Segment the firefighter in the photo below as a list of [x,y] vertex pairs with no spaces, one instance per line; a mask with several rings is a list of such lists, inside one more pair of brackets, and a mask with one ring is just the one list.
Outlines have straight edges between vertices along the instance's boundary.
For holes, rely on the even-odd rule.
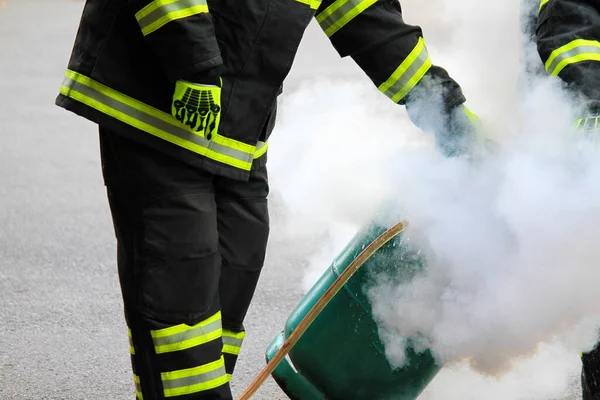
[[[535,29],[535,38],[538,50],[546,72],[550,76],[560,78],[574,98],[581,103],[581,114],[575,122],[575,130],[596,142],[599,129],[598,121],[600,110],[600,0],[542,0],[538,5],[539,13]],[[600,399],[600,349],[597,345],[591,352],[581,354],[582,366],[581,381],[584,400]]]
[[134,382],[138,399],[232,399],[229,382],[245,335],[244,320],[262,269],[269,232],[267,197],[269,190],[266,166],[268,139],[275,125],[277,99],[307,25],[314,17],[341,57],[351,56],[383,94],[396,103],[406,106],[417,126],[434,133],[440,150],[449,155],[470,155],[482,142],[476,117],[464,106],[465,98],[458,84],[440,67],[432,64],[420,27],[405,24],[398,0],[87,0],[70,60],[56,104],[98,124],[103,176],[117,240],[117,262],[128,331]]

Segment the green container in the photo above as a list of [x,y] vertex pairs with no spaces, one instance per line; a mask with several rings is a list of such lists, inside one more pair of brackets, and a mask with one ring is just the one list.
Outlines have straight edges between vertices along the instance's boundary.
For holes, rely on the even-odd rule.
[[[431,353],[427,351],[418,353],[414,351],[410,340],[403,340],[406,345],[406,363],[402,368],[394,369],[387,360],[383,344],[380,340],[366,291],[380,274],[399,283],[411,280],[424,266],[424,258],[419,251],[410,248],[401,233],[376,252],[353,276],[316,318],[272,375],[289,398],[300,400],[415,400],[440,370]],[[294,310],[288,319],[284,331],[276,337],[267,350],[267,362],[271,359],[308,312],[363,249],[375,240],[387,227],[373,223],[357,233]]]

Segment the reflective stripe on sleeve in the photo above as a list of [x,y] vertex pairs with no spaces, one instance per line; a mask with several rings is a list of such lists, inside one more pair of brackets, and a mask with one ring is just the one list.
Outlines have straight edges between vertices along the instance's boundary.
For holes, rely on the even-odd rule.
[[208,8],[206,0],[156,0],[151,3],[135,14],[136,18],[144,36],[145,36],[159,29],[168,23],[175,20],[185,18],[194,15],[208,12]]
[[376,2],[378,0],[337,0],[315,17],[328,37],[332,36],[336,32],[365,10]]
[[416,46],[407,57],[386,81],[377,88],[396,103],[404,98],[422,78],[432,65],[425,44],[424,39],[420,38]]
[[600,61],[600,42],[593,40],[577,39],[553,51],[545,64],[545,67],[548,74],[552,76],[558,76],[563,69],[569,65],[585,61]]

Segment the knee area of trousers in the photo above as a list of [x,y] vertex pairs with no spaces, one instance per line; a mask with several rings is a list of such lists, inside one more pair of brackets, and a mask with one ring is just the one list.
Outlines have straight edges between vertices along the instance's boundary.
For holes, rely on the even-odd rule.
[[151,315],[160,320],[174,323],[187,321],[194,322],[209,314],[214,307],[215,299],[218,295],[221,259],[220,255],[216,252],[199,258],[185,258],[167,260],[147,256],[144,269],[140,274],[139,285],[140,303],[147,314]]
[[164,197],[154,200],[144,208],[144,222],[143,243],[138,258],[139,262],[137,287],[140,297],[140,304],[146,313],[160,320],[167,321],[197,320],[208,313],[218,292],[221,258],[218,248],[218,237],[215,204],[211,193],[183,193]]

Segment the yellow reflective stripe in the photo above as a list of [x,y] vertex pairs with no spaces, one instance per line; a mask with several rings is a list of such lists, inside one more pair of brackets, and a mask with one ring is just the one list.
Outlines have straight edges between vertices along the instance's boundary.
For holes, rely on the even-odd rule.
[[141,102],[106,86],[83,75],[67,70],[65,80],[59,92],[65,96],[84,104],[118,120],[150,134],[204,156],[236,168],[250,171],[257,147],[215,134],[210,141],[187,129],[169,114]]
[[155,1],[150,3],[143,8],[135,14],[136,19],[139,20],[146,17],[150,14],[154,12],[162,7],[164,7],[172,3],[179,1],[180,0],[157,0]]
[[544,5],[550,1],[548,0],[541,0],[539,8],[540,11]]
[[423,38],[419,38],[418,43],[407,57],[386,81],[377,88],[396,103],[407,95],[422,78],[432,65]]
[[202,13],[208,13],[208,8],[206,0],[156,0],[145,7],[135,15],[142,32],[145,36],[157,30],[172,21],[183,18]]
[[308,5],[310,8],[315,10],[318,9],[318,8],[322,2],[322,0],[294,0],[300,3]]
[[143,397],[140,383],[140,379],[138,375],[133,374],[134,384],[135,382],[136,395],[137,399],[142,400],[143,400]]
[[245,334],[245,331],[239,332],[235,332],[228,330],[223,330],[223,337],[222,335],[223,347],[222,352],[225,353],[235,355],[239,355]]
[[227,374],[228,382],[230,382],[232,377],[232,374]]
[[563,69],[569,65],[584,61],[600,61],[600,42],[593,40],[577,39],[553,51],[545,64],[545,67],[548,74],[552,76],[558,76]]
[[131,330],[128,327],[128,336],[129,342],[130,354],[134,355],[135,353],[135,351],[133,343]]
[[160,354],[170,352],[183,350],[203,344],[217,339],[222,336],[221,317],[221,313],[219,312],[207,319],[202,321],[196,325],[190,326],[186,324],[182,324],[159,330],[150,330],[155,348],[155,353]]
[[230,380],[225,370],[224,359],[222,355],[219,360],[197,367],[180,370],[160,373],[165,397],[169,397],[185,395],[195,393],[212,389],[225,384]]
[[234,346],[230,345],[223,345],[223,347],[222,352],[225,353],[233,355],[239,355],[241,348],[239,347]]
[[259,142],[257,145],[257,149],[254,155],[254,159],[260,158],[261,156],[265,154],[268,148],[268,142]]
[[376,0],[337,0],[328,7],[316,17],[321,27],[327,36],[331,36],[366,9],[378,1]]

